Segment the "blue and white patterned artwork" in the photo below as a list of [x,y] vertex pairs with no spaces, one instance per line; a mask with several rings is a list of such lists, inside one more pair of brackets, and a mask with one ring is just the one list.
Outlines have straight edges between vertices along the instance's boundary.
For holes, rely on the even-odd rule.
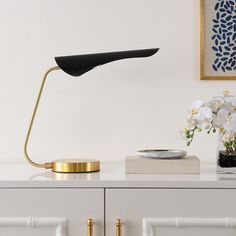
[[236,71],[236,0],[216,0],[214,6],[214,15],[212,27],[212,38],[211,36],[213,55],[214,55],[212,63],[212,67],[215,72],[225,73]]

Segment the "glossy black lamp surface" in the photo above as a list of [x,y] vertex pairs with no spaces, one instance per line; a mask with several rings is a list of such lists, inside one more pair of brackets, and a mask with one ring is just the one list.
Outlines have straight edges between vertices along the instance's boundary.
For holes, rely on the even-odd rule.
[[62,173],[71,173],[92,172],[100,170],[100,163],[98,160],[78,159],[68,160],[70,159],[58,160],[54,161],[40,164],[32,161],[28,153],[28,144],[35,117],[46,80],[49,73],[56,70],[62,70],[66,73],[72,76],[80,76],[98,66],[106,64],[114,61],[132,58],[137,58],[148,57],[153,55],[158,52],[159,48],[154,48],[148,49],[126,51],[111,52],[103,53],[89,54],[69,56],[58,57],[54,58],[58,66],[55,66],[51,68],[45,73],[33,113],[28,130],[25,142],[24,150],[25,156],[26,161],[31,165],[35,167],[41,168],[52,169],[52,171]]
[[131,58],[146,57],[148,57],[154,55],[159,49],[157,48],[153,48],[155,49],[145,49],[141,50],[123,51],[115,52],[101,53],[91,54],[79,55],[56,57],[55,60],[57,64],[63,71],[72,76],[80,76],[98,66],[103,65],[107,63],[119,60]]

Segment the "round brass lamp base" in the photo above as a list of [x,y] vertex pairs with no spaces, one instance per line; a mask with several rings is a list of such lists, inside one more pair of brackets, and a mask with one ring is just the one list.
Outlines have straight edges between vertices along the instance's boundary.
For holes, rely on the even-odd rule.
[[100,161],[96,160],[80,159],[72,159],[70,160],[57,160],[52,162],[52,171],[62,173],[86,173],[98,171],[100,170]]

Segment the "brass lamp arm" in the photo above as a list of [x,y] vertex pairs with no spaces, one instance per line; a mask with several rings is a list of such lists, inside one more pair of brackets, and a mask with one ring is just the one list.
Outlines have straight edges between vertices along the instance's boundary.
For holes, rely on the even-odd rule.
[[143,49],[139,50],[123,51],[103,53],[88,54],[78,55],[65,56],[61,57],[55,57],[55,60],[58,66],[52,67],[45,73],[39,92],[34,109],[27,133],[27,134],[24,146],[24,150],[25,158],[28,163],[34,167],[50,169],[54,172],[61,173],[88,173],[98,171],[100,170],[100,161],[91,159],[68,159],[56,160],[51,162],[45,163],[35,163],[30,157],[27,150],[30,136],[39,104],[46,80],[49,73],[55,70],[61,70],[68,74],[72,76],[78,77],[99,66],[112,62],[119,60],[131,58],[138,58],[149,57],[155,54],[160,48],[153,48],[151,49]]
[[34,123],[35,117],[37,112],[41,97],[44,87],[47,77],[49,73],[55,70],[60,70],[60,67],[56,66],[55,67],[51,67],[51,68],[47,70],[42,81],[42,83],[39,92],[34,109],[30,123],[28,129],[26,137],[24,146],[24,150],[25,160],[31,165],[35,167],[43,168],[47,169],[51,169],[52,167],[52,163],[36,163],[33,161],[31,159],[28,153],[28,144],[32,128]]

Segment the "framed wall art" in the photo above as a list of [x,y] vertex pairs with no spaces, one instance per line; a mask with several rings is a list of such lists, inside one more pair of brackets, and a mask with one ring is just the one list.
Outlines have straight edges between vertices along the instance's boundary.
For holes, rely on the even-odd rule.
[[201,37],[200,56],[201,60],[200,65],[201,67],[200,72],[202,80],[236,80],[236,0],[200,0],[201,21],[200,25],[201,29]]

